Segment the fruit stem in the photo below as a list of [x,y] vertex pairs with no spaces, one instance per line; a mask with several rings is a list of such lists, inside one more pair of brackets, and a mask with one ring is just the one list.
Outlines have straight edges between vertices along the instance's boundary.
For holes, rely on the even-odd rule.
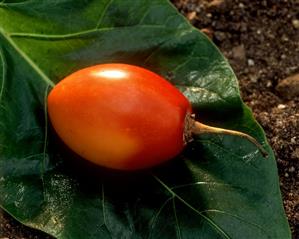
[[263,147],[256,139],[249,135],[238,131],[224,129],[210,126],[206,125],[194,120],[193,126],[191,129],[192,133],[196,135],[204,134],[208,133],[208,134],[212,133],[213,134],[224,134],[233,136],[237,136],[245,139],[249,141],[255,145],[259,150],[263,156],[263,157],[267,157],[268,155],[268,153]]

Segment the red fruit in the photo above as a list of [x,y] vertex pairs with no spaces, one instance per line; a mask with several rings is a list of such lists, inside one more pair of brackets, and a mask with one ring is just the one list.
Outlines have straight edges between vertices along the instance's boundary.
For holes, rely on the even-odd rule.
[[68,76],[56,85],[48,96],[48,110],[51,121],[59,136],[71,149],[84,158],[96,164],[109,168],[124,170],[133,170],[151,167],[166,161],[178,155],[183,149],[185,145],[184,138],[184,126],[186,115],[191,113],[191,106],[188,100],[172,85],[160,76],[150,71],[140,67],[123,64],[104,64],[90,67],[80,70]]

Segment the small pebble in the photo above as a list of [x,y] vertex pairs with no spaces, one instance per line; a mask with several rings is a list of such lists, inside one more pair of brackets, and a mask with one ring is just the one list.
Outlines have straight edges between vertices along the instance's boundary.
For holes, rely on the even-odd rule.
[[299,73],[294,75],[293,75],[286,78],[279,82],[277,86],[276,85],[276,89],[283,98],[288,99],[292,99],[297,96],[299,96]]
[[11,227],[11,225],[7,223],[6,226],[6,228],[10,229]]
[[245,60],[246,56],[245,49],[243,44],[240,45],[232,48],[232,50],[233,58],[236,59],[241,60]]
[[254,66],[255,64],[255,63],[252,59],[248,59],[247,64],[248,62],[248,66]]
[[199,13],[202,11],[201,7],[199,6],[198,5],[195,9],[196,12]]
[[251,82],[256,83],[258,80],[258,76],[256,74],[253,74],[249,75],[249,78]]
[[272,86],[272,82],[271,81],[267,81],[266,87],[269,88]]
[[282,41],[287,42],[289,41],[289,39],[284,33],[281,38]]
[[295,29],[299,29],[299,20],[297,19],[293,19],[292,22],[292,24]]
[[291,157],[297,159],[299,159],[299,148],[296,148],[294,152],[292,153]]
[[208,28],[203,28],[199,30],[201,30],[201,32],[203,32],[205,34],[211,39],[213,38],[213,34],[214,34],[212,29]]
[[226,36],[224,32],[219,31],[215,31],[214,35],[217,40],[221,42],[225,40]]
[[261,30],[259,30],[261,29],[257,30],[257,34],[260,35],[261,34]]
[[294,144],[296,143],[296,136],[291,138],[291,143]]
[[281,59],[286,59],[286,55],[284,54],[282,54],[281,57]]
[[193,11],[187,14],[187,18],[190,22],[191,21],[195,19],[197,14],[195,13],[197,12]]
[[283,122],[281,120],[277,120],[276,123],[277,126],[282,127],[283,126]]
[[289,174],[287,173],[285,173],[285,177],[289,177]]
[[294,166],[291,166],[289,169],[290,174],[291,173],[296,171],[295,170]]
[[246,6],[242,3],[239,3],[239,8],[244,8]]
[[285,109],[287,106],[283,104],[280,104],[276,107],[279,109]]
[[220,8],[224,7],[225,1],[226,0],[213,0],[213,1],[209,3],[208,7],[211,8]]

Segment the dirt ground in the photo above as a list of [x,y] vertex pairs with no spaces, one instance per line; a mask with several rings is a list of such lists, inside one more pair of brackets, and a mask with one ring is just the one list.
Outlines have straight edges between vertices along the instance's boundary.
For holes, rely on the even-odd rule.
[[[299,239],[299,0],[172,0],[178,9],[189,19],[192,24],[207,34],[221,50],[232,66],[239,80],[243,100],[251,107],[256,118],[265,130],[268,139],[275,153],[279,170],[280,182],[285,208],[291,228],[294,239]],[[50,238],[43,234],[27,228],[19,224],[4,213],[0,214],[0,239],[6,238],[13,239],[33,239]]]

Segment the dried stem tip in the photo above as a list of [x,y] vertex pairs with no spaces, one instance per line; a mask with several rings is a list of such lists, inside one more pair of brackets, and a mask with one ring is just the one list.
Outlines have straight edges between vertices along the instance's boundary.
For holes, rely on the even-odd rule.
[[191,119],[193,122],[191,129],[192,133],[196,135],[203,134],[224,134],[233,136],[237,136],[246,139],[255,145],[259,150],[263,156],[263,157],[267,157],[268,155],[268,153],[263,147],[256,139],[249,135],[238,131],[230,130],[214,127],[209,126],[196,121],[192,119]]

